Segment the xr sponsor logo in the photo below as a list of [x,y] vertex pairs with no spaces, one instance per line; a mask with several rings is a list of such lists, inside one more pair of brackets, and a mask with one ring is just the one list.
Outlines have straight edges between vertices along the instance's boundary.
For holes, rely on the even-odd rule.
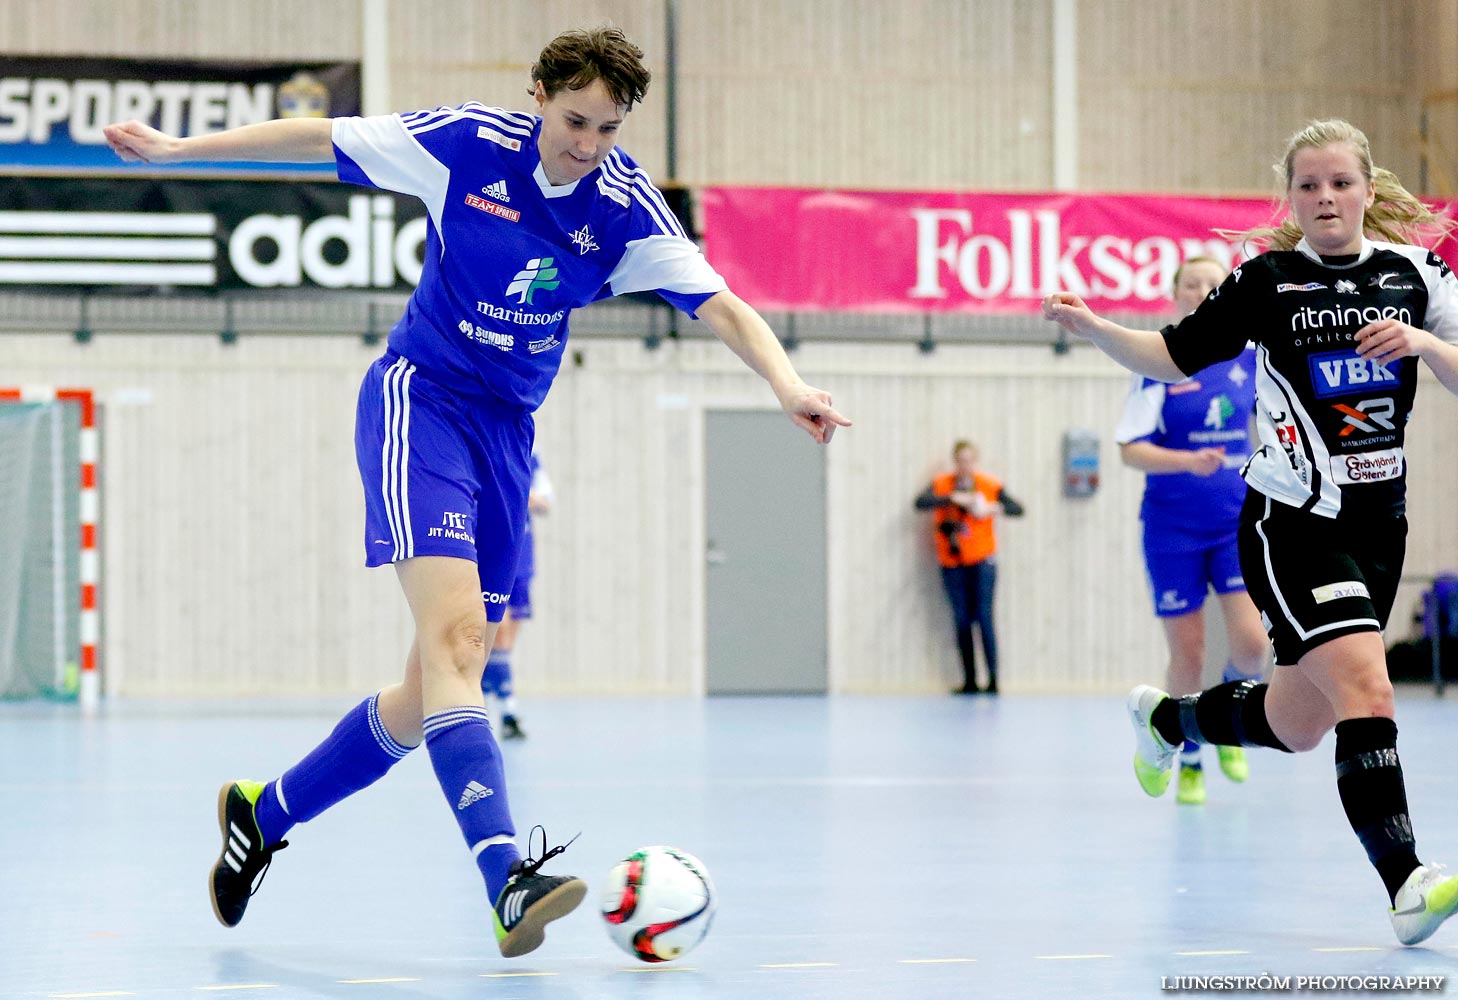
[[1372,434],[1394,431],[1395,401],[1390,396],[1358,401],[1354,407],[1344,404],[1333,404],[1332,408],[1342,414],[1344,425],[1339,433],[1339,437],[1348,437],[1355,433]]
[[505,291],[508,296],[516,295],[518,304],[534,304],[533,296],[537,291],[557,289],[560,283],[556,278],[559,271],[553,266],[555,258],[546,257],[530,259],[523,269],[517,273]]

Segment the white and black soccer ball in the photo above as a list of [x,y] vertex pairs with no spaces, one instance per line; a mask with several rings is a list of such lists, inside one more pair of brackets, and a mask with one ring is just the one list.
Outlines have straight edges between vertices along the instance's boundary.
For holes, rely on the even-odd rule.
[[697,858],[681,850],[665,846],[642,847],[615,865],[608,875],[601,901],[601,910],[611,939],[628,954],[648,963],[671,961],[688,953],[702,941],[709,928],[715,909],[715,893],[707,869]]

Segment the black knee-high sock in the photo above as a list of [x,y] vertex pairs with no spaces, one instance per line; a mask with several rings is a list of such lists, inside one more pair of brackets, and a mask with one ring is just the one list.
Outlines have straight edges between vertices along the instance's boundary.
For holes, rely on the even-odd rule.
[[1336,725],[1336,767],[1338,791],[1349,822],[1385,884],[1391,899],[1414,869],[1419,866],[1408,810],[1402,771],[1396,748],[1397,728],[1393,720],[1382,718],[1361,718],[1342,721]]
[[1162,702],[1154,711],[1152,721],[1157,732],[1169,743],[1176,746],[1188,740],[1203,744],[1230,746],[1260,746],[1291,752],[1274,734],[1266,717],[1264,704],[1269,685],[1246,680],[1221,684],[1200,694]]

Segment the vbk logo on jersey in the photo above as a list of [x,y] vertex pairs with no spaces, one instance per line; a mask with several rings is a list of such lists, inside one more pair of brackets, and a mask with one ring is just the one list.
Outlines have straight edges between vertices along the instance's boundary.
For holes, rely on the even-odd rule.
[[1397,375],[1382,364],[1359,356],[1353,350],[1312,355],[1309,359],[1310,373],[1316,396],[1322,398],[1369,390],[1374,385],[1398,382]]
[[530,259],[523,269],[516,274],[506,291],[507,296],[518,295],[518,304],[534,304],[533,297],[536,291],[544,289],[549,290],[557,288],[561,282],[554,280],[559,272],[553,265],[554,259],[550,257]]

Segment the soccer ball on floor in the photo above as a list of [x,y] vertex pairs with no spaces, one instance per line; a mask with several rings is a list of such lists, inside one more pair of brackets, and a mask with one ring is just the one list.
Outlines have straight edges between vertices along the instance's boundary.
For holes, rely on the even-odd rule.
[[680,958],[698,945],[708,931],[715,909],[715,894],[706,868],[696,857],[672,847],[652,846],[640,849],[622,860],[609,872],[601,903],[602,912],[610,936],[625,952],[645,962],[662,962]]

